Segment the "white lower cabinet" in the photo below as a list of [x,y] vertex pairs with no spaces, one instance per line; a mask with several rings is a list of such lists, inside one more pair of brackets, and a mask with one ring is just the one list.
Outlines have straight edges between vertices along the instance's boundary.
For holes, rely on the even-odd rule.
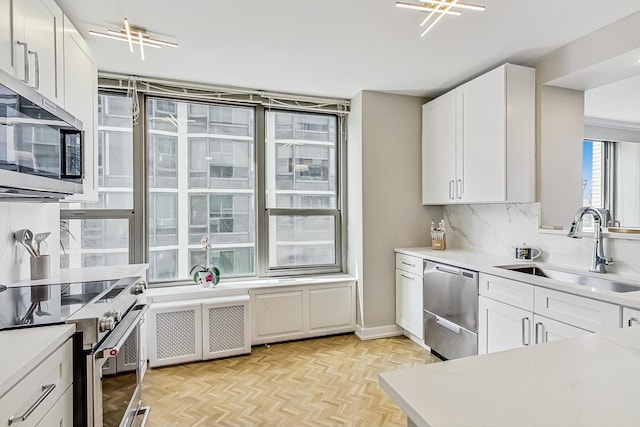
[[478,353],[482,354],[500,351],[527,346],[534,343],[533,334],[534,314],[532,312],[484,297],[480,295],[479,300],[478,334],[479,338]]
[[[481,274],[479,290],[479,354],[487,353],[554,341],[606,330],[620,328],[621,308],[617,305],[536,286],[505,278]],[[625,311],[625,319],[634,317],[632,311]],[[640,311],[636,311],[635,315],[640,320]]]
[[[16,384],[0,397],[0,420],[7,425],[17,425],[21,427],[42,426],[72,426],[72,418],[68,415],[73,412],[72,390],[73,374],[73,351],[72,340],[69,339],[46,358]],[[56,414],[50,420],[49,413]],[[10,418],[14,421],[9,424]]]
[[422,275],[416,275],[400,269],[395,269],[396,296],[396,323],[401,327],[422,341],[424,339],[423,316],[423,286]]
[[181,301],[152,304],[147,318],[148,326],[148,335],[147,348],[149,356],[149,366],[154,367],[209,359],[251,352],[249,337],[249,295],[240,296],[215,298],[196,303],[192,301]]
[[345,283],[331,284],[321,284],[252,290],[250,292],[253,315],[252,319],[251,344],[260,344],[298,339],[331,334],[355,331],[355,282],[350,281]]
[[622,327],[630,327],[640,325],[640,310],[628,308],[629,307],[623,307],[622,319],[623,319],[622,323]]

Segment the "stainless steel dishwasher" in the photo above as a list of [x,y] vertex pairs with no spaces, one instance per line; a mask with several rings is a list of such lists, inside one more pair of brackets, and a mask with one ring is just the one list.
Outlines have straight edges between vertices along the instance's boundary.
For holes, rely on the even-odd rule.
[[478,272],[429,261],[425,261],[424,266],[423,284],[424,336],[425,344],[431,348],[432,352],[445,359],[453,359],[477,354],[478,348],[477,328],[478,322]]

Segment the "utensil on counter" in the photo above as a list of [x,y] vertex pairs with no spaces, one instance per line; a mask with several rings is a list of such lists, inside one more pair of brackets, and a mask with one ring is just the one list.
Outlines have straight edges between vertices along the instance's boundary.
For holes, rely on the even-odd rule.
[[33,233],[28,229],[21,229],[16,231],[14,235],[15,240],[24,246],[32,257],[37,257],[38,254],[33,246]]
[[49,232],[42,232],[44,233],[39,233],[34,236],[34,241],[36,245],[36,252],[38,256],[42,254],[41,249],[41,243],[45,241],[47,237],[52,233]]

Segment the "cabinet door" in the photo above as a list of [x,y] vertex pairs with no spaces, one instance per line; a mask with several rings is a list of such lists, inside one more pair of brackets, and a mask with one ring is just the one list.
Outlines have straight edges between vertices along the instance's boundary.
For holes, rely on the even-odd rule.
[[478,338],[479,342],[478,353],[483,354],[512,349],[527,346],[533,344],[533,313],[529,311],[525,310],[487,298],[479,296],[479,315]]
[[456,197],[463,202],[493,202],[506,201],[506,121],[505,68],[500,67],[456,89],[459,121],[457,140],[457,160]]
[[630,327],[640,325],[640,310],[633,309],[625,307],[623,307],[623,320],[622,327]]
[[589,334],[592,332],[573,326],[535,314],[534,317],[534,331],[535,343],[539,344],[556,341]]
[[231,301],[224,298],[220,298],[204,301],[202,305],[203,321],[203,360],[249,353],[251,352],[250,333],[249,296],[246,295],[238,298],[234,297]]
[[258,343],[273,342],[302,337],[304,332],[303,310],[304,302],[303,300],[304,290],[296,290],[280,292],[260,293],[255,293],[253,297],[252,304],[254,307],[254,315],[252,332],[253,336],[252,343]]
[[456,101],[454,92],[449,92],[423,106],[422,141],[422,198],[423,204],[442,204],[452,203],[454,199],[455,161],[456,121]]
[[515,306],[529,311],[533,311],[534,305],[534,286],[529,284],[513,280],[481,273],[479,275],[479,294],[483,296]]
[[[53,0],[14,0],[14,29],[16,37],[15,42],[27,43],[27,55],[28,83],[48,99],[59,105],[64,106],[62,87],[63,83],[62,63],[63,23],[63,13]],[[14,45],[15,64],[19,75],[21,69],[24,65],[24,47]]]
[[71,196],[65,200],[70,201],[94,202],[98,200],[97,153],[97,71],[87,44],[69,20],[65,16],[64,23],[64,102],[67,111],[82,121],[84,133],[84,168],[83,191],[81,195]]
[[315,335],[329,333],[336,333],[344,331],[352,331],[355,327],[355,286],[348,284],[314,289],[312,288],[308,290],[309,308],[309,332]]
[[421,340],[424,338],[423,323],[423,291],[422,276],[420,276],[396,269],[396,323],[404,329],[412,334]]
[[593,332],[598,332],[620,328],[620,307],[617,305],[548,289],[537,287],[534,292],[535,298],[535,313]]
[[12,9],[13,0],[0,0],[0,67],[12,75],[14,74],[13,59],[13,30]]

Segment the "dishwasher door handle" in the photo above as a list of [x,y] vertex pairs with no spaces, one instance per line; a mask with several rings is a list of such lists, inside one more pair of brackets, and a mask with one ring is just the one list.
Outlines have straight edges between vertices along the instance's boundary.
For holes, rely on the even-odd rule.
[[437,323],[455,333],[459,334],[461,330],[461,327],[445,319],[438,316],[436,316],[436,323]]
[[460,270],[445,268],[439,265],[438,265],[434,268],[438,271],[455,275],[459,275],[461,272],[461,270]]

